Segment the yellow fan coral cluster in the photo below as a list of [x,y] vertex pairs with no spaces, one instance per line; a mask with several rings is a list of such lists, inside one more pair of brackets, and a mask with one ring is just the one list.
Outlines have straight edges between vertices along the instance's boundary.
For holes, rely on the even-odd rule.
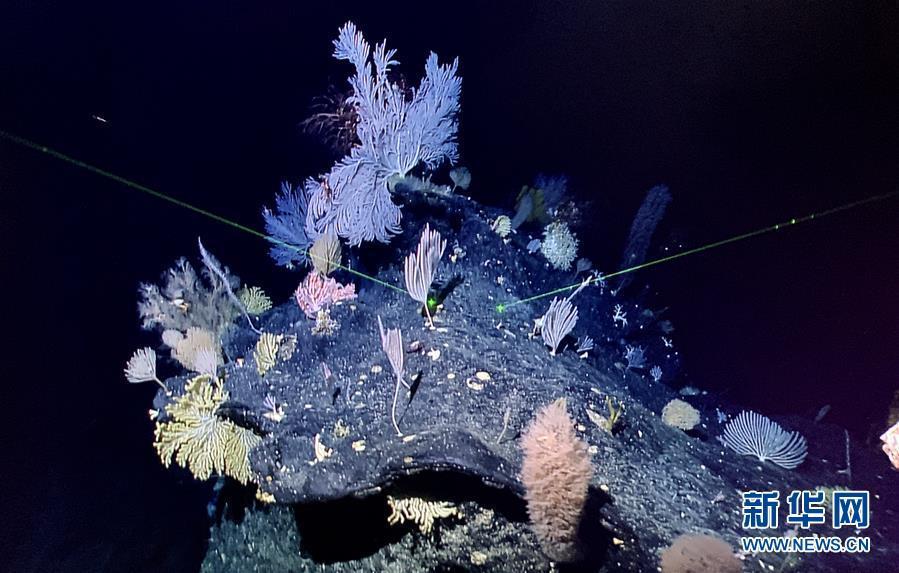
[[456,506],[448,502],[431,501],[416,497],[404,498],[395,498],[389,495],[387,499],[391,512],[388,518],[388,524],[394,525],[410,521],[417,525],[421,533],[426,535],[431,533],[436,520],[461,515]]
[[188,381],[183,394],[175,399],[166,407],[167,419],[156,424],[154,445],[160,458],[167,468],[173,461],[190,470],[196,478],[204,480],[214,473],[227,475],[245,484],[253,479],[249,461],[249,452],[262,441],[254,432],[215,415],[218,409],[229,397],[219,381],[211,376],[201,375]]

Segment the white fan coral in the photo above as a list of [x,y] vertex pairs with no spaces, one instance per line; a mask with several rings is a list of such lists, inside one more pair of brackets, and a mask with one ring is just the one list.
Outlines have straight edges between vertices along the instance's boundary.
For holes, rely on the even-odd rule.
[[141,383],[150,381],[154,381],[161,386],[163,390],[168,391],[163,382],[158,378],[156,370],[156,353],[152,348],[147,347],[136,350],[128,362],[124,370],[126,378],[130,383]]
[[408,293],[416,301],[423,305],[428,319],[429,326],[433,328],[433,321],[429,308],[428,293],[435,277],[439,262],[446,248],[447,242],[437,230],[430,230],[429,224],[425,224],[417,249],[405,258],[405,281]]
[[797,432],[787,432],[777,423],[760,414],[750,411],[743,411],[725,425],[723,436],[718,439],[726,446],[743,455],[755,456],[761,461],[769,461],[787,469],[793,469],[803,462],[807,454],[807,441]]

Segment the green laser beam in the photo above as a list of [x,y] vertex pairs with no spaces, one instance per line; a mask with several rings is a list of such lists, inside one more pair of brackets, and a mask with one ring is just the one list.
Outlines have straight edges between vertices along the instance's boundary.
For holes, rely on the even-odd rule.
[[[50,148],[0,129],[0,136],[15,143],[45,154],[175,205],[179,206],[267,241],[301,253],[298,247],[268,236],[261,232],[214,213],[82,161]],[[644,269],[757,236],[871,203],[888,199],[899,195],[899,191],[894,191],[835,206],[829,209],[731,237],[681,252],[619,270],[609,274],[592,277],[586,280],[588,284]],[[585,281],[558,288],[522,299],[496,305],[496,311],[502,313],[510,307],[570,291],[579,288]],[[361,278],[404,294],[409,294],[406,290],[372,276],[337,263],[331,262],[334,266]],[[314,255],[308,249],[305,254],[310,258],[323,259]]]
[[[899,195],[899,190],[869,197],[840,205],[821,211],[786,221],[714,242],[681,252],[636,265],[610,273],[587,279],[588,284],[644,269],[750,238],[834,214],[867,204],[885,200]],[[583,281],[577,283],[558,288],[522,299],[498,305],[496,310],[501,313],[510,307],[570,291],[580,287]]]
[[[12,142],[39,152],[106,178],[128,187],[186,209],[254,236],[295,251],[302,252],[300,248],[269,236],[259,231],[192,204],[186,202],[93,165],[80,160],[53,149],[5,131],[0,129],[0,136]],[[404,294],[408,294],[406,290],[341,264],[329,262],[333,265],[354,275],[377,284]],[[304,255],[324,262],[326,260],[314,255],[307,249]]]

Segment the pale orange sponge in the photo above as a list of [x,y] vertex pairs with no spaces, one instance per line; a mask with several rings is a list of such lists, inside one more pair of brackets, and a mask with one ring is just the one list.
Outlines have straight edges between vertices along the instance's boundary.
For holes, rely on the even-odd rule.
[[567,413],[565,399],[560,399],[540,409],[523,434],[521,444],[523,452],[522,479],[526,490],[525,495],[532,527],[538,537],[544,552],[555,561],[571,561],[577,558],[577,533],[588,492],[588,488],[592,475],[592,467],[585,443],[577,437],[573,421]]
[[682,534],[673,541],[672,545],[662,552],[660,565],[662,573],[741,573],[742,565],[729,544],[716,536],[704,534]]

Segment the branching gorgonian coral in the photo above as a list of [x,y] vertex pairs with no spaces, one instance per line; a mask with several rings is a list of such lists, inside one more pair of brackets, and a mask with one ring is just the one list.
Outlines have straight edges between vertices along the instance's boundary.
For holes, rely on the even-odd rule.
[[307,180],[303,187],[294,187],[283,181],[280,192],[276,197],[276,207],[275,212],[265,207],[263,213],[267,238],[272,244],[268,252],[277,265],[292,268],[297,265],[303,265],[307,263],[307,251],[311,244],[306,228],[308,197],[309,191],[319,185],[313,180]]
[[334,58],[352,63],[356,73],[348,79],[353,92],[348,100],[358,112],[357,135],[360,143],[311,189],[306,229],[313,238],[331,229],[353,245],[372,240],[387,242],[391,235],[399,233],[400,209],[391,200],[388,179],[393,176],[406,176],[419,165],[434,169],[446,160],[454,164],[458,156],[456,140],[461,79],[457,74],[458,60],[449,65],[439,65],[436,54],[430,54],[425,66],[425,75],[417,89],[406,91],[389,79],[388,75],[397,63],[394,50],[388,50],[383,42],[372,49],[351,21],[343,27],[334,43]]
[[[138,307],[144,329],[176,330],[185,334],[189,328],[194,327],[205,329],[220,337],[240,311],[239,307],[230,299],[226,288],[219,277],[209,272],[204,273],[206,281],[201,280],[194,268],[186,259],[182,258],[164,275],[162,287],[145,283],[140,285],[140,299]],[[228,274],[228,279],[234,287],[239,285],[238,279]]]
[[439,262],[446,248],[447,243],[437,230],[431,230],[427,223],[423,230],[417,249],[406,257],[404,266],[405,274],[405,282],[408,292],[412,298],[423,305],[428,319],[429,326],[434,327],[429,307],[428,294],[435,277]]
[[355,285],[351,284],[343,285],[332,278],[323,277],[315,271],[308,273],[295,292],[295,299],[302,310],[309,319],[314,319],[319,311],[326,310],[332,305],[336,303],[356,298]]

